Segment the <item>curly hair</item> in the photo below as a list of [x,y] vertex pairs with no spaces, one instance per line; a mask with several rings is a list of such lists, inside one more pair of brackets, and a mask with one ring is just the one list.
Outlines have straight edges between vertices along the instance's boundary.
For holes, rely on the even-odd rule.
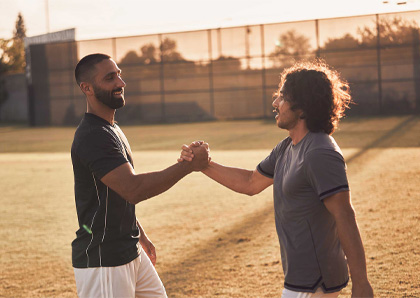
[[322,131],[330,135],[336,130],[339,121],[344,115],[344,111],[352,102],[348,83],[342,79],[337,71],[333,70],[323,61],[319,59],[312,62],[305,61],[297,63],[291,67],[284,70],[281,74],[280,88],[284,85],[285,100],[289,101],[292,105],[292,110],[301,109],[308,129],[313,132],[318,132]]

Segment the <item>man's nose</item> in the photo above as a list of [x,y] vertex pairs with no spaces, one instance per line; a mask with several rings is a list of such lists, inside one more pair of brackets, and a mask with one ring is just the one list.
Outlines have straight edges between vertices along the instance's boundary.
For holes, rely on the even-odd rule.
[[279,98],[278,97],[274,99],[272,103],[272,106],[275,108],[279,107],[278,106],[278,100]]
[[118,83],[119,87],[125,87],[126,85],[125,81],[121,78],[119,78],[119,85]]

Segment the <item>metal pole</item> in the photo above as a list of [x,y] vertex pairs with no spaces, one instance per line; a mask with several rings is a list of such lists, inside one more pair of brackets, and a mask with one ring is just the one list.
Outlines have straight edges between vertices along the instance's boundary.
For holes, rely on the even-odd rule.
[[212,45],[211,30],[207,30],[208,34],[208,41],[209,61],[209,66],[208,64],[209,70],[209,83],[210,103],[210,113],[213,118],[215,118],[214,99],[214,91],[213,72],[213,64]]
[[246,30],[245,35],[245,53],[247,61],[247,69],[250,69],[250,57],[249,40],[249,35],[251,32],[251,31],[248,25],[247,27],[246,25],[245,30]]
[[164,79],[164,65],[162,47],[162,35],[160,34],[157,36],[159,37],[160,51],[160,55],[161,59],[160,64],[160,83],[161,103],[161,116],[162,122],[166,122],[165,100],[165,96]]
[[50,29],[49,14],[49,7],[48,0],[45,0],[45,9],[46,21],[46,25],[47,33],[50,33]]
[[381,115],[383,113],[382,94],[382,85],[381,66],[381,50],[380,35],[379,16],[380,15],[376,14],[377,32],[377,54],[378,74],[378,90],[379,110]]
[[[68,58],[69,56],[68,64],[69,62],[69,72],[72,74],[73,74],[73,70],[72,70],[74,63],[74,62],[76,59],[74,57],[74,52],[73,50],[76,43],[75,41],[72,41],[67,43],[68,45],[68,49],[69,53]],[[73,75],[71,75],[69,77],[69,82],[70,90],[69,88],[71,100],[71,104],[74,104],[74,96],[75,98],[74,89],[74,81]]]
[[260,26],[261,42],[261,47],[262,67],[262,72],[261,70],[262,76],[262,92],[263,110],[263,114],[264,118],[267,118],[267,114],[266,91],[266,76],[265,57],[265,48],[264,29],[264,25],[261,24]]
[[112,42],[113,56],[113,60],[114,58],[116,62],[117,60],[117,49],[116,42],[116,38],[112,38]]
[[219,57],[223,56],[222,55],[222,49],[221,34],[221,30],[219,27],[217,30],[218,35],[217,33],[218,37],[218,45]]
[[320,51],[319,34],[319,21],[317,18],[315,21],[316,38],[317,47],[316,56],[318,59],[320,56]]
[[413,38],[413,76],[415,92],[415,110],[419,115],[420,111],[420,84],[417,83],[420,81],[420,29],[414,28],[412,28]]

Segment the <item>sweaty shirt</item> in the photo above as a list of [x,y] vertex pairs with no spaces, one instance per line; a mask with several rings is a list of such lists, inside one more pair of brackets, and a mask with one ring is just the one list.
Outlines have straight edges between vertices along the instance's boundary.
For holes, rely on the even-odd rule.
[[72,259],[73,267],[78,268],[119,266],[130,262],[139,255],[138,245],[139,231],[137,225],[134,205],[129,203],[99,180],[115,168],[127,162],[133,165],[130,147],[125,136],[117,124],[112,125],[105,120],[93,114],[86,113],[76,130],[71,150],[71,154],[74,173],[74,182],[75,198],[79,227],[76,233],[76,238],[72,243]]
[[334,218],[325,207],[322,200],[336,193],[349,190],[346,172],[346,166],[340,149],[333,138],[327,134],[309,132],[298,144],[293,145],[290,137],[286,138],[276,146],[268,157],[259,164],[257,168],[260,173],[273,179],[274,202],[276,227],[280,243],[282,263],[285,275],[284,287],[292,291],[315,292],[318,287],[322,287],[325,292],[335,292],[345,287],[349,279],[346,259],[339,240]]

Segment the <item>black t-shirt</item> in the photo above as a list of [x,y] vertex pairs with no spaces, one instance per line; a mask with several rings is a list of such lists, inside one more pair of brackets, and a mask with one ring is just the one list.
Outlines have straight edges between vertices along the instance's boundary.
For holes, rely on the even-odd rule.
[[76,233],[76,238],[72,243],[72,259],[73,267],[78,268],[119,266],[130,262],[139,255],[139,248],[138,244],[139,230],[136,223],[135,206],[124,199],[111,189],[101,182],[101,178],[114,169],[127,162],[133,165],[130,147],[124,134],[116,124],[112,125],[105,120],[93,114],[86,113],[76,130],[71,150],[75,185],[75,199],[79,225],[79,229]]

